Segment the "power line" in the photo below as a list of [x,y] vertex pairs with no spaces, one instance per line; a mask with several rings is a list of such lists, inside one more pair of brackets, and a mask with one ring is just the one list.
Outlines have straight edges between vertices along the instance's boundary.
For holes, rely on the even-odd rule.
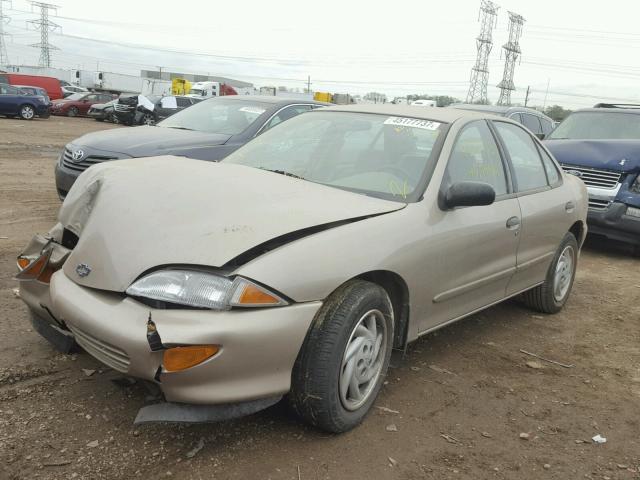
[[503,78],[501,82],[497,85],[501,90],[500,96],[497,105],[510,105],[511,101],[511,92],[515,90],[514,79],[515,64],[521,53],[519,42],[521,36],[524,19],[521,15],[509,11],[509,35],[508,42],[502,47],[505,51],[505,64]]
[[472,68],[469,89],[467,95],[467,103],[471,103],[478,102],[484,104],[488,103],[487,92],[488,80],[489,76],[488,63],[489,55],[493,46],[492,37],[492,33],[497,21],[497,12],[499,7],[489,0],[481,0],[481,4],[479,16],[479,20],[481,24],[480,35],[476,38],[477,52],[477,57],[474,67]]
[[9,62],[5,40],[5,36],[10,35],[4,32],[4,27],[5,23],[9,24],[10,18],[3,14],[3,3],[6,1],[8,4],[9,0],[0,0],[0,66],[8,64]]
[[49,19],[49,10],[52,10],[57,13],[57,5],[30,0],[31,5],[40,9],[40,19],[30,20],[26,23],[33,25],[36,29],[40,31],[40,42],[31,46],[40,48],[40,54],[39,65],[43,67],[51,67],[51,50],[57,50],[58,48],[49,43],[49,33],[61,27]]

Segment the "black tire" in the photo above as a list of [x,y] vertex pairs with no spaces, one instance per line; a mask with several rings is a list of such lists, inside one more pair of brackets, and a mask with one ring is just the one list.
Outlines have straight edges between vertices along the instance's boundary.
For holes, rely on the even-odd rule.
[[105,118],[100,118],[96,117],[95,120],[100,122],[104,122],[105,120]]
[[[531,308],[540,312],[550,314],[559,312],[563,307],[569,298],[575,277],[578,255],[578,245],[573,233],[567,233],[563,239],[549,267],[544,283],[528,291],[523,293],[523,299],[526,305]],[[569,280],[568,287],[565,294],[559,296],[554,293],[556,277],[556,270],[562,254],[569,248],[572,256],[572,269]]]
[[34,119],[36,114],[33,106],[27,104],[20,106],[19,114],[20,118],[24,120],[32,120]]
[[[367,281],[355,280],[346,283],[328,298],[316,316],[300,351],[293,370],[289,402],[298,416],[312,425],[329,432],[338,433],[348,431],[359,424],[371,408],[384,382],[392,350],[394,325],[392,304],[387,293],[382,287]],[[347,409],[341,397],[340,380],[344,370],[343,358],[350,340],[354,338],[356,326],[371,312],[375,312],[386,335],[380,342],[378,353],[371,355],[372,359],[368,364],[377,372],[365,387],[366,392],[362,397],[363,403],[355,408]],[[360,352],[371,352],[371,343],[368,347],[361,342],[354,359],[360,369]]]
[[77,107],[73,106],[72,108],[71,106],[67,112],[67,116],[70,117],[76,117],[79,115],[79,111]]
[[113,111],[108,116],[108,121],[114,124],[118,124],[120,123],[118,118]]

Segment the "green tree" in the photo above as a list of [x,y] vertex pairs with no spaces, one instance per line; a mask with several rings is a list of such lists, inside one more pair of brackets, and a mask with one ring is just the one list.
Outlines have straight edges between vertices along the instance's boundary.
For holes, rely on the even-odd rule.
[[548,107],[544,109],[543,113],[551,118],[555,121],[559,122],[565,119],[572,111],[564,108],[558,105],[554,105]]

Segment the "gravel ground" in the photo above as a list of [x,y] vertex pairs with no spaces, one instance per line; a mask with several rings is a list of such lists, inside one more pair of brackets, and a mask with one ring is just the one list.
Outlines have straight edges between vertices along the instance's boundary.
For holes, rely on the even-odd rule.
[[[492,308],[412,343],[404,358],[397,357],[376,406],[361,427],[341,436],[328,435],[301,425],[282,404],[241,420],[205,425],[156,425],[134,428],[131,423],[138,409],[151,399],[142,385],[119,382],[120,376],[84,353],[67,356],[56,353],[30,326],[25,306],[14,294],[15,257],[35,232],[45,232],[53,225],[60,203],[55,193],[53,167],[62,145],[85,132],[114,127],[83,118],[55,118],[26,122],[0,118],[0,382],[0,479],[128,479],[132,478],[219,479],[416,479],[421,478],[508,479],[640,479],[640,259],[632,258],[625,247],[590,238],[583,251],[572,295],[564,312],[551,316],[535,314],[513,301]],[[521,349],[574,366],[568,369],[522,354]],[[595,444],[591,439],[597,433],[607,438],[606,444]]]

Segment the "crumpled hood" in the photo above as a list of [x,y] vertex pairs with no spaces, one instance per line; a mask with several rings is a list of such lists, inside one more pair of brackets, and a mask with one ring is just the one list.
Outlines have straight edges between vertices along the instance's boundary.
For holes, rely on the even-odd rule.
[[[181,264],[219,267],[253,247],[279,236],[310,227],[402,209],[406,204],[378,199],[254,168],[224,163],[214,163],[166,156],[143,159],[114,161],[92,167],[82,174],[69,193],[60,211],[60,223],[79,236],[79,242],[64,266],[65,275],[83,286],[122,292],[141,274],[154,267]],[[92,271],[82,278],[75,272],[78,264],[86,264]]]
[[548,140],[543,142],[560,163],[590,168],[610,170],[625,173],[640,170],[640,140]]
[[194,149],[225,144],[231,135],[210,133],[159,127],[145,126],[139,127],[107,130],[89,133],[73,141],[73,145],[90,147],[100,150],[120,153],[133,157],[143,157],[172,154],[180,155]]

